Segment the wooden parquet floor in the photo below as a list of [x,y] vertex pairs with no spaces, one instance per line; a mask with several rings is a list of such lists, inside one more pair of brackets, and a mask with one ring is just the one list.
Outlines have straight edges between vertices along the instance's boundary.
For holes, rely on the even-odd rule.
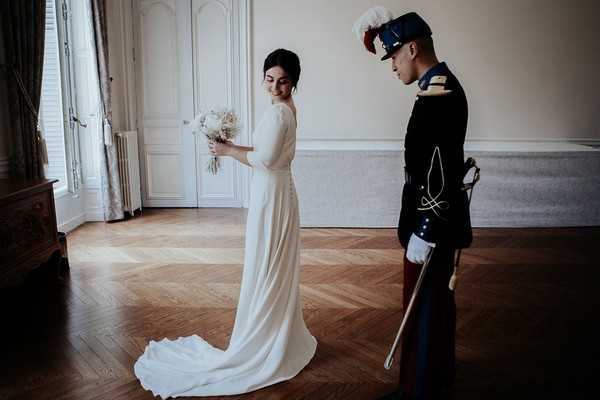
[[[24,286],[0,290],[2,313],[2,345],[0,349],[0,399],[152,399],[151,393],[144,391],[133,374],[132,365],[149,341],[198,334],[222,349],[227,346],[235,316],[243,258],[245,212],[235,209],[151,209],[128,221],[113,224],[87,223],[68,235],[70,274],[64,281],[56,282],[48,269],[35,271]],[[598,320],[600,264],[596,255],[600,242],[600,228],[577,229],[476,229],[473,247],[463,252],[461,272],[456,295],[458,310],[457,333],[458,372],[453,394],[455,399],[532,398],[585,398],[594,384],[600,354]],[[314,360],[294,379],[246,395],[226,397],[232,399],[375,399],[394,390],[398,368],[386,371],[382,365],[402,317],[402,251],[397,242],[394,229],[302,229],[301,292],[306,323],[319,342]]]

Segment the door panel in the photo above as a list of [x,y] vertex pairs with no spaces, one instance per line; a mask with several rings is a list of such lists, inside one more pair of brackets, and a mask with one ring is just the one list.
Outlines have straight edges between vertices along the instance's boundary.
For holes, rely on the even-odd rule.
[[248,71],[246,37],[248,10],[246,0],[135,0],[136,20],[136,64],[138,108],[138,122],[144,207],[241,207],[248,177],[246,169],[230,159],[222,158],[220,173],[215,177],[206,170],[206,165],[211,156],[204,136],[193,137],[188,122],[201,111],[214,107],[231,107],[240,118],[240,124],[243,128],[237,143],[248,145],[247,75]]
[[[233,26],[234,13],[232,0],[217,1],[211,0],[192,0],[192,20],[193,52],[195,87],[195,112],[216,107],[225,107],[234,109],[239,118],[239,100],[235,105],[233,99],[239,99],[240,92],[233,73],[235,69],[234,54],[234,41],[235,33],[239,33],[239,26]],[[228,158],[221,158],[221,166],[218,175],[214,176],[206,170],[206,164],[211,156],[208,150],[206,140],[199,136],[197,146],[197,168],[198,174],[197,185],[199,206],[212,207],[238,207],[242,205],[239,187],[239,177],[240,165]]]
[[138,56],[136,63],[138,82],[138,127],[140,131],[140,161],[142,169],[143,202],[146,207],[158,206],[197,207],[194,139],[189,128],[183,121],[192,119],[193,99],[191,53],[190,20],[189,0],[139,0],[137,4],[137,41]]

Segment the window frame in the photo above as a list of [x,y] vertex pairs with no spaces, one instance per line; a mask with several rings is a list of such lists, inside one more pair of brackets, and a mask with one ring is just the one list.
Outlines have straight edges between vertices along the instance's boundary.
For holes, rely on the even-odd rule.
[[75,74],[71,48],[71,0],[45,0],[54,6],[55,12],[58,41],[58,51],[60,67],[63,114],[63,125],[65,152],[66,176],[67,184],[54,190],[55,199],[70,195],[77,198],[81,190],[81,169],[79,139],[79,125],[75,122],[77,98],[75,83]]

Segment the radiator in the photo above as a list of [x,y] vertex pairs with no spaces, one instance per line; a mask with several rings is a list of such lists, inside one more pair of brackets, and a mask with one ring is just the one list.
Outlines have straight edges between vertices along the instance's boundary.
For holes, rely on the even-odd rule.
[[124,210],[133,215],[135,211],[142,208],[141,197],[140,174],[138,152],[137,131],[124,131],[116,133],[116,138],[118,166],[124,205]]

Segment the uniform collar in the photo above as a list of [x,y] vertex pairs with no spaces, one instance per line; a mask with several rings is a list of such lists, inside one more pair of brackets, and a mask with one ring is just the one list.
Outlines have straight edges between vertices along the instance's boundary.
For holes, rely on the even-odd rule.
[[447,70],[446,62],[440,62],[434,66],[429,69],[419,80],[418,85],[421,90],[426,90],[429,84],[431,78],[436,75],[444,75]]

